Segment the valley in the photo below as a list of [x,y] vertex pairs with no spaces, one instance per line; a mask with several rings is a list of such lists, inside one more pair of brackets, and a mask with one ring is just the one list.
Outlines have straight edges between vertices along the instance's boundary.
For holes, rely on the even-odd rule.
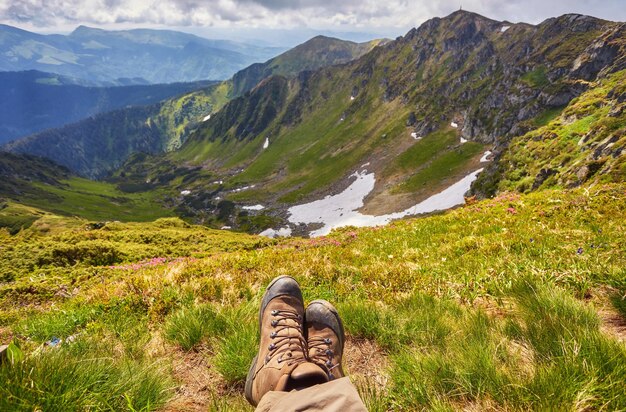
[[[358,202],[359,213],[381,222],[409,214],[408,210],[485,167],[470,189],[479,196],[492,195],[502,179],[502,169],[517,140],[547,128],[563,128],[601,96],[613,105],[585,118],[599,120],[598,126],[588,121],[562,135],[584,136],[600,129],[608,112],[612,112],[612,127],[624,128],[619,98],[624,78],[624,25],[570,14],[537,25],[510,25],[503,31],[504,24],[469,12],[456,12],[443,19],[433,19],[395,40],[359,44],[317,37],[265,63],[254,65],[237,73],[232,79],[152,106],[108,113],[61,129],[17,141],[6,147],[11,151],[46,156],[85,177],[105,179],[101,185],[113,185],[115,191],[132,196],[148,195],[162,210],[197,223],[259,233],[289,227],[289,232],[304,234],[311,232],[289,213],[293,206],[340,194],[353,183],[353,177],[365,164],[375,183]],[[605,181],[621,182],[621,141],[618,134],[609,135],[616,163],[613,174],[601,173]],[[541,179],[540,174],[555,174],[535,169],[526,179]],[[588,173],[574,184],[582,185],[594,174]],[[580,159],[582,169],[595,160]],[[533,186],[517,186],[520,191],[537,189]],[[513,169],[531,171],[527,163]],[[603,137],[617,129],[602,130]],[[249,208],[259,204],[265,206],[258,210]],[[576,98],[592,103],[580,105]],[[572,69],[567,58],[575,59]],[[489,150],[489,160],[482,159]]]
[[[444,17],[430,17],[401,36],[358,43],[318,36],[288,51],[263,49],[158,30],[102,30],[81,26],[71,34],[35,37],[43,45],[31,50],[15,39],[14,53],[67,69],[84,58],[84,48],[106,50],[121,42],[146,47],[140,70],[150,65],[155,79],[173,67],[163,48],[175,48],[181,76],[212,73],[208,66],[197,66],[209,48],[223,48],[214,62],[225,75],[216,81],[160,85],[97,89],[67,74],[19,72],[41,89],[41,79],[80,91],[79,107],[86,112],[96,106],[106,111],[12,141],[0,150],[0,343],[9,345],[0,360],[0,410],[252,411],[243,393],[249,366],[259,347],[259,306],[269,281],[282,274],[298,279],[305,302],[325,298],[338,308],[347,335],[342,364],[368,410],[376,412],[433,410],[460,411],[626,410],[626,158],[626,23],[570,13],[529,24],[494,19],[460,9]],[[123,82],[106,67],[89,75],[101,82]],[[1,26],[0,49],[5,42],[27,34]],[[51,107],[62,106],[63,95],[51,92]],[[243,55],[263,61],[242,67]],[[72,54],[60,47],[81,39]],[[286,16],[277,4],[270,15]],[[255,13],[269,11],[256,3]]]

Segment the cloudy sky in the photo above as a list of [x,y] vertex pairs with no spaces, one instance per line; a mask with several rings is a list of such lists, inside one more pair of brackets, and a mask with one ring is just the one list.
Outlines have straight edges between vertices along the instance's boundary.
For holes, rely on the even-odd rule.
[[573,12],[592,15],[603,18],[622,21],[626,21],[626,0],[440,0],[436,1],[430,0],[0,0],[0,22],[39,32],[67,32],[81,24],[112,29],[138,27],[169,27],[206,35],[230,32],[265,32],[269,30],[355,32],[391,36],[400,35],[431,17],[444,16],[462,7],[495,19],[536,23],[550,17]]

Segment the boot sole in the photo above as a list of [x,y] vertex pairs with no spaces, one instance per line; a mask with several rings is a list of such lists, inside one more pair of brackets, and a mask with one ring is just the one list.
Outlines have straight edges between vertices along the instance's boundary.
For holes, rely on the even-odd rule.
[[253,401],[252,396],[252,385],[255,373],[256,366],[258,355],[256,355],[252,361],[247,377],[245,385],[245,396],[248,402],[253,406],[257,406],[257,403]]

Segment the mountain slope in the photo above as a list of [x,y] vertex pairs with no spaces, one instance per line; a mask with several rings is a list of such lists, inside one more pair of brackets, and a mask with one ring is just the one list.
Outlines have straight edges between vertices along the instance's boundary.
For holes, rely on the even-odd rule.
[[128,106],[148,105],[211,85],[211,81],[157,85],[124,86],[114,87],[96,87],[81,85],[79,81],[54,74],[32,71],[25,72],[0,72],[0,145],[16,138],[26,136],[47,129],[59,127],[104,112]]
[[585,184],[595,184],[626,181],[626,69],[599,80],[595,86],[571,102],[562,112],[546,125],[523,135],[513,138],[506,150],[501,155],[501,160],[487,169],[483,177],[476,182],[474,190],[479,194],[492,195],[497,191],[514,190],[522,192],[557,187],[571,188]]
[[121,31],[109,31],[81,26],[69,35],[41,35],[0,24],[0,71],[36,70],[55,73],[96,82],[108,82],[112,84],[143,83],[169,83],[213,79],[217,80],[229,78],[232,74],[254,62],[262,61],[279,53],[283,49],[259,47],[228,41],[210,40],[184,33],[162,30],[150,30],[144,29]]
[[176,149],[185,141],[190,132],[210,114],[216,112],[231,99],[247,92],[265,77],[272,74],[275,70],[289,76],[297,75],[297,70],[315,69],[324,64],[344,63],[350,58],[361,55],[377,45],[380,41],[359,44],[330,38],[318,37],[262,64],[252,66],[241,71],[232,79],[164,102],[148,108],[133,108],[101,115],[58,129],[46,131],[14,142],[6,146],[7,150],[47,157],[82,175],[94,178],[101,177],[119,166],[132,152],[156,153]]
[[163,194],[157,190],[150,193],[131,194],[120,191],[112,184],[90,181],[76,176],[67,169],[40,157],[0,152],[0,210],[5,200],[11,200],[13,204],[12,208],[16,213],[11,212],[9,217],[0,218],[0,226],[7,226],[12,231],[19,230],[21,224],[32,224],[32,216],[39,213],[32,213],[32,207],[51,213],[64,216],[78,216],[94,221],[150,221],[161,217],[172,216],[173,212],[161,206]]
[[368,52],[376,46],[385,44],[388,40],[375,40],[363,43],[356,43],[323,36],[317,36],[264,63],[256,63],[236,73],[232,78],[233,88],[233,95],[238,96],[252,89],[263,79],[275,75],[280,75],[288,77],[301,72],[314,70],[324,67],[345,63],[360,57]]
[[[324,68],[291,80],[274,77],[268,79],[250,93],[232,101],[194,133],[179,151],[169,155],[176,163],[200,165],[225,177],[225,196],[233,200],[276,204],[314,198],[347,186],[345,179],[362,164],[369,163],[368,170],[376,172],[376,185],[367,203],[382,205],[376,212],[396,211],[448,186],[469,172],[478,169],[482,145],[505,147],[512,137],[533,129],[536,121],[559,108],[594,85],[593,80],[626,67],[625,51],[626,25],[578,15],[567,15],[547,20],[537,26],[499,22],[462,10],[442,19],[432,19],[398,39],[346,65]],[[452,132],[459,140],[446,143],[430,157],[422,158],[421,153],[445,139]],[[235,188],[255,185],[253,190],[232,192]]]

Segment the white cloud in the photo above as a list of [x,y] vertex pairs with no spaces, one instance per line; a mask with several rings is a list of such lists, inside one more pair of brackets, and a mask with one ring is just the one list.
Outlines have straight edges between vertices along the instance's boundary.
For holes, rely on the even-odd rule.
[[535,0],[514,0],[504,2],[500,0],[444,0],[434,2],[429,0],[255,0],[39,0],[0,0],[0,22],[31,27],[53,28],[84,24],[107,26],[118,24],[141,26],[195,26],[237,28],[308,28],[355,30],[374,30],[378,28],[397,28],[401,31],[418,25],[430,17],[444,16],[457,9],[461,1],[464,9],[474,11],[494,19],[537,23],[549,17],[571,12],[583,13],[614,20],[624,20],[626,16],[625,0],[559,0],[555,1]]

